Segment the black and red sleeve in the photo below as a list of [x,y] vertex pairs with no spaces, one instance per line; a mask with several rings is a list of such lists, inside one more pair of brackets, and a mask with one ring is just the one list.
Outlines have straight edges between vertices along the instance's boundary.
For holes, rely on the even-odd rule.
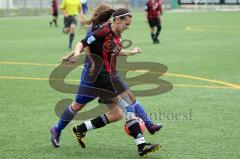
[[106,36],[111,30],[109,26],[104,27],[100,28],[93,32],[94,33],[90,36],[88,36],[81,41],[83,44],[84,49],[86,46],[90,46],[93,42],[101,38]]

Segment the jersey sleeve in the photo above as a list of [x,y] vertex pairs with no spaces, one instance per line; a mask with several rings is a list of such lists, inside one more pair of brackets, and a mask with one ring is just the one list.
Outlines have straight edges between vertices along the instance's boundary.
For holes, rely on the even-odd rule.
[[161,3],[159,3],[159,9],[158,9],[160,13],[161,16],[163,12]]
[[66,0],[63,0],[60,7],[61,9],[65,9],[66,7]]
[[84,47],[91,45],[93,42],[103,37],[104,37],[111,31],[109,27],[108,26],[106,27],[100,28],[92,33],[92,35],[90,35],[84,38],[81,42],[82,42]]

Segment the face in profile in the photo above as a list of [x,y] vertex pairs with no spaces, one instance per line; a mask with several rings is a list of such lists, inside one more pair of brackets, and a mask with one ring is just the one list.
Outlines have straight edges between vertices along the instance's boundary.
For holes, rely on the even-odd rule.
[[132,18],[128,16],[125,17],[125,18],[121,20],[122,19],[118,18],[116,19],[117,23],[118,28],[117,26],[117,28],[119,33],[123,33],[124,31],[128,29],[132,21]]

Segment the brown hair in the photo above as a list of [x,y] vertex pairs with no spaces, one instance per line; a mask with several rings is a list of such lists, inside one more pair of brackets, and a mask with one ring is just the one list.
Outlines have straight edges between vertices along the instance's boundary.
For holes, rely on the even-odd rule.
[[107,12],[109,13],[104,13],[103,11],[111,10],[112,8],[112,6],[108,4],[104,3],[102,3],[98,5],[93,11],[93,15],[91,19],[90,20],[86,20],[86,19],[81,22],[85,25],[89,25],[93,23],[95,20],[96,22],[96,17],[100,15],[102,16],[98,18],[100,18],[99,22],[100,20],[100,22],[102,21],[105,19],[106,19],[105,21],[107,21],[109,19],[110,17],[108,19],[107,19],[107,17],[105,18],[104,18],[104,14],[106,14],[106,16],[110,13],[108,12],[112,12],[110,11]]
[[101,12],[94,18],[93,19],[93,24],[95,25],[99,25],[104,23],[108,21],[112,16],[112,14],[116,11],[113,9],[107,9],[109,10],[105,10]]
[[113,14],[113,20],[114,20],[119,17],[121,20],[125,19],[127,17],[131,17],[132,19],[132,16],[129,10],[125,8],[119,8],[121,9],[117,9]]
[[105,10],[113,9],[111,5],[104,3],[102,3],[99,5],[94,9],[93,16],[94,17],[98,16],[100,12],[104,11]]

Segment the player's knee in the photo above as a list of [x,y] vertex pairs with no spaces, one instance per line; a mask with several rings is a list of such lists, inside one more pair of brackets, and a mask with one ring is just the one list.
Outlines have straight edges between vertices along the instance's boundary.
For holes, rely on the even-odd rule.
[[114,114],[113,121],[115,122],[120,120],[124,117],[123,116],[122,112],[118,112],[117,114]]
[[121,109],[118,107],[117,106],[113,112],[115,116],[116,121],[121,120],[123,118],[123,114]]
[[152,34],[153,32],[154,34],[155,29],[153,26],[151,29]]
[[121,110],[120,111],[117,115],[117,121],[124,119],[123,118],[123,114]]
[[70,28],[70,33],[75,33],[76,27],[75,25],[71,25]]
[[86,104],[80,104],[76,102],[73,102],[71,105],[72,109],[77,112],[81,110],[85,105]]
[[162,27],[160,26],[157,27],[157,32],[160,32],[162,29]]

